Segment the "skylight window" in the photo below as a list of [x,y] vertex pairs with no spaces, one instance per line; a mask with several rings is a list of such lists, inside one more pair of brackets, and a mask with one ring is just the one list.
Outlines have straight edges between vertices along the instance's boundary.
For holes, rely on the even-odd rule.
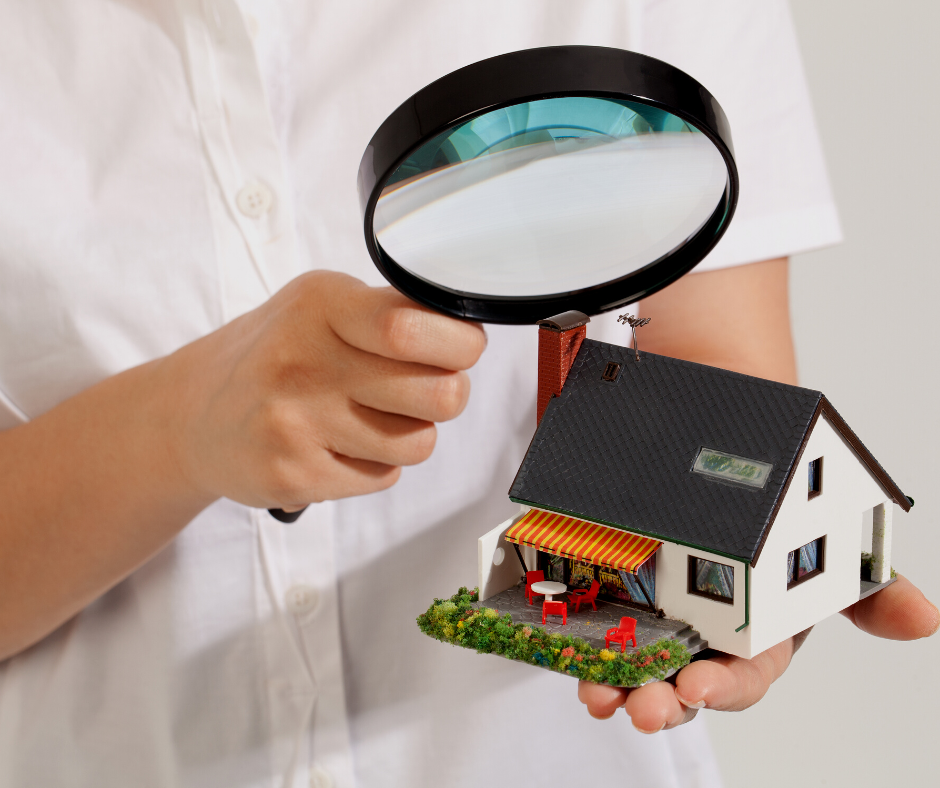
[[619,376],[621,365],[618,363],[612,361],[607,363],[602,374],[602,380],[609,382],[615,382]]
[[772,464],[742,457],[717,450],[703,447],[699,452],[695,459],[692,470],[711,479],[739,484],[758,489],[763,489],[773,468]]

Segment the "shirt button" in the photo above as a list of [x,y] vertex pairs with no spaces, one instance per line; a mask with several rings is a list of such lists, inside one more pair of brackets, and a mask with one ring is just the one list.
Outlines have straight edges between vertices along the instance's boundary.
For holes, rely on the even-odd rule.
[[310,784],[311,788],[332,788],[335,784],[333,779],[330,774],[318,766],[314,766],[310,771]]
[[319,593],[315,588],[305,585],[296,585],[287,590],[285,603],[288,610],[295,615],[304,615],[310,613],[317,607],[319,599]]
[[258,219],[267,213],[273,205],[274,195],[270,188],[259,182],[252,182],[245,185],[238,193],[236,197],[236,204],[241,213],[249,218]]

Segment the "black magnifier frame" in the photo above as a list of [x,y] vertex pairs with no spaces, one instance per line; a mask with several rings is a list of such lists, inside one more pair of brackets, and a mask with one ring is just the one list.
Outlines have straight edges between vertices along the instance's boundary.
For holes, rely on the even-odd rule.
[[[702,85],[681,70],[653,58],[624,50],[590,46],[557,46],[508,53],[466,66],[435,81],[404,102],[382,123],[365,150],[358,172],[358,187],[366,244],[375,265],[394,287],[417,302],[454,317],[492,323],[529,324],[565,311],[576,310],[593,315],[628,304],[658,291],[691,270],[714,247],[730,223],[738,198],[738,179],[728,121],[719,103]],[[727,184],[714,212],[692,236],[662,257],[629,274],[603,284],[572,291],[539,296],[493,296],[460,292],[434,283],[410,273],[387,254],[378,243],[373,230],[374,212],[383,188],[402,163],[426,142],[457,126],[492,111],[526,102],[562,97],[590,97],[626,100],[659,108],[686,121],[708,137],[720,153],[727,168]],[[285,523],[297,521],[303,510],[290,513],[272,508],[271,515]]]
[[[366,244],[374,264],[395,288],[418,302],[451,316],[490,323],[529,324],[564,311],[577,310],[592,316],[625,305],[657,292],[689,271],[709,253],[727,229],[737,204],[739,184],[728,121],[719,103],[701,84],[679,69],[651,57],[619,49],[591,46],[559,46],[511,52],[466,66],[428,85],[399,106],[380,126],[366,148],[358,172],[358,188]],[[416,276],[396,262],[378,243],[373,228],[374,212],[383,188],[402,163],[429,140],[488,112],[527,102],[560,97],[590,97],[632,101],[664,110],[686,121],[707,136],[721,154],[727,168],[727,185],[713,213],[693,235],[662,257],[623,277],[579,290],[536,296],[495,296],[457,291]]]

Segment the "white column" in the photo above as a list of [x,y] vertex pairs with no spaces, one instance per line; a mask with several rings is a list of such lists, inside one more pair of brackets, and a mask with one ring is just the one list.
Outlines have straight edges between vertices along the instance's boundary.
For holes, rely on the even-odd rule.
[[874,506],[873,513],[872,546],[872,582],[883,583],[890,579],[893,508],[891,501]]

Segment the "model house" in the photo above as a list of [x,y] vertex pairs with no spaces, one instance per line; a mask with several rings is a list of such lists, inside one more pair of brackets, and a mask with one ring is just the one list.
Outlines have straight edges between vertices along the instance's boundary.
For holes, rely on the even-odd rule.
[[[519,583],[522,562],[571,588],[587,588],[595,578],[601,585],[600,599],[657,611],[691,624],[712,647],[747,659],[891,583],[892,518],[896,506],[906,512],[912,504],[821,393],[701,365],[586,339],[586,315],[572,311],[539,323],[538,427],[508,495],[522,506],[518,515],[482,537],[478,543],[480,601]],[[873,524],[869,580],[862,580],[861,543],[866,521]]]

